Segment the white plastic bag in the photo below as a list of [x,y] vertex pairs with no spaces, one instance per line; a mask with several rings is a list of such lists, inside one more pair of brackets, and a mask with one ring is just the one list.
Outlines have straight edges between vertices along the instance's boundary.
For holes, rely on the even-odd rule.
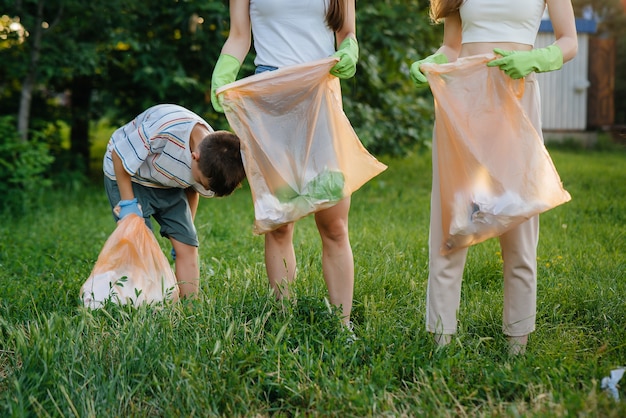
[[107,300],[122,305],[130,303],[136,307],[145,303],[161,302],[167,299],[178,300],[179,292],[176,278],[152,231],[146,226],[142,217],[132,214],[119,221],[116,228],[105,243],[89,277],[80,289],[80,295],[85,307],[96,309],[101,308]]
[[310,63],[291,66],[247,77],[218,89],[216,94],[223,95],[222,104],[231,127],[242,141],[242,156],[254,203],[255,213],[254,233],[262,234],[299,219],[311,213],[333,206],[387,168],[377,160],[364,148],[343,111],[339,80],[328,72],[338,60],[332,57]]

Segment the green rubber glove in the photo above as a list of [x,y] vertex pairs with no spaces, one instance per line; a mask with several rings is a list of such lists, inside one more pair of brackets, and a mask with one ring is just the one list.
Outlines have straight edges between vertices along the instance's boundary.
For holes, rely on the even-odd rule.
[[489,67],[498,67],[513,79],[523,78],[532,72],[546,72],[560,69],[563,64],[563,57],[561,49],[555,45],[551,45],[547,47],[535,49],[528,51],[506,51],[498,48],[494,49],[494,53],[503,56],[487,63]]
[[214,68],[211,81],[211,100],[213,107],[217,112],[224,113],[221,103],[216,94],[217,89],[225,85],[235,81],[241,65],[237,58],[227,54],[221,54]]
[[348,37],[342,41],[338,50],[333,56],[337,57],[341,60],[331,68],[330,73],[338,78],[347,79],[352,77],[356,74],[356,69],[359,53],[359,49],[357,41],[353,37]]
[[442,53],[436,53],[425,58],[421,60],[414,62],[411,66],[410,71],[410,75],[415,84],[417,88],[421,88],[427,86],[428,82],[426,76],[420,71],[420,66],[425,63],[429,63],[444,64],[449,62],[446,55]]

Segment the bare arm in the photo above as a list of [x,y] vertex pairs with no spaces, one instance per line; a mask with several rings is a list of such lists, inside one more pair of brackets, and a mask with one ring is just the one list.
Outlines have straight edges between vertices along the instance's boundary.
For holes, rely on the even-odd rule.
[[444,37],[442,45],[438,50],[437,53],[444,53],[450,62],[456,61],[460,53],[462,38],[462,31],[460,13],[456,11],[445,18],[444,23]]
[[120,193],[121,200],[132,200],[134,197],[134,193],[132,188],[131,175],[126,171],[120,158],[116,152],[112,149],[112,157],[116,179],[116,180]]
[[251,43],[251,27],[249,11],[249,0],[230,0],[230,29],[228,37],[221,51],[222,54],[227,54],[237,58],[241,64],[250,50]]
[[345,0],[347,4],[346,13],[344,17],[343,25],[340,31],[336,32],[336,42],[337,46],[341,44],[346,38],[351,37],[356,40],[356,25],[355,8],[355,4],[356,0]]
[[564,63],[574,58],[577,53],[578,45],[573,8],[570,0],[547,0],[548,9],[556,40],[555,44],[561,49]]

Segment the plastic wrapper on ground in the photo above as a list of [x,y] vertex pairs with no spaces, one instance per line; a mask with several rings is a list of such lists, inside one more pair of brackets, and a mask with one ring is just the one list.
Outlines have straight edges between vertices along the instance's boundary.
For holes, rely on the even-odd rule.
[[80,290],[80,296],[86,308],[98,309],[108,302],[124,305],[131,304],[137,307],[143,304],[157,303],[166,300],[178,301],[179,291],[175,275],[152,232],[145,224],[144,219],[132,213],[119,222],[116,228],[106,241],[101,251],[90,275]]
[[434,136],[437,146],[437,158],[441,200],[443,241],[442,254],[446,254],[500,235],[532,217],[571,200],[563,185],[540,135],[525,112],[521,102],[526,81],[512,79],[496,67],[487,67],[486,63],[493,59],[493,54],[463,58],[448,64],[425,64],[421,67],[426,73],[435,101],[435,118]]
[[364,148],[343,111],[339,79],[328,73],[337,60],[333,57],[309,63],[291,66],[251,76],[227,85],[217,90],[230,125],[242,142],[242,156],[253,199],[255,212],[254,233],[263,234],[315,212],[331,207],[352,194],[368,181],[387,168]]

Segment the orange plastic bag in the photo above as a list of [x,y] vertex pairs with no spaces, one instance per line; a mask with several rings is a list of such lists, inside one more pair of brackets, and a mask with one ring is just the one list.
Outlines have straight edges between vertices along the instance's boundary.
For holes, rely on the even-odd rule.
[[305,64],[291,66],[247,77],[218,89],[216,94],[223,95],[222,104],[231,127],[242,140],[242,156],[254,203],[255,213],[254,233],[263,234],[309,214],[332,206],[351,194],[372,178],[387,169],[364,148],[343,111],[339,79],[328,73],[338,59],[332,57]]
[[487,67],[486,63],[496,57],[490,54],[463,58],[448,64],[426,64],[421,67],[426,72],[435,100],[435,123],[434,134],[437,144],[444,244],[440,251],[444,254],[500,235],[533,216],[571,200],[570,195],[563,187],[559,176],[538,132],[525,112],[520,102],[524,92],[524,80],[513,80],[496,67]]
[[89,277],[80,289],[80,295],[85,307],[93,309],[101,308],[107,300],[122,305],[131,303],[136,307],[142,304],[163,301],[167,299],[178,300],[179,292],[176,278],[152,231],[146,226],[143,219],[135,214],[130,214],[120,221],[116,228],[107,240],[101,252]]

